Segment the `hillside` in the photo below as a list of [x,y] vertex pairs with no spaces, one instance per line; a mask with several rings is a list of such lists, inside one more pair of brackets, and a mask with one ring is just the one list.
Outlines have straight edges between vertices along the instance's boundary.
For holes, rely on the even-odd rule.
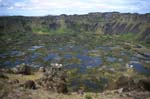
[[[0,33],[3,37],[3,35],[7,35],[7,33],[16,33],[21,32],[25,33],[29,32],[38,34],[42,34],[61,33],[74,33],[79,34],[87,32],[94,34],[122,34],[131,33],[135,35],[140,41],[145,41],[143,42],[149,43],[150,39],[150,14],[133,14],[127,13],[110,12],[106,13],[91,13],[83,15],[66,15],[54,16],[48,15],[50,16],[36,17],[30,17],[16,16],[0,17]],[[10,35],[14,35],[16,34],[12,34]]]

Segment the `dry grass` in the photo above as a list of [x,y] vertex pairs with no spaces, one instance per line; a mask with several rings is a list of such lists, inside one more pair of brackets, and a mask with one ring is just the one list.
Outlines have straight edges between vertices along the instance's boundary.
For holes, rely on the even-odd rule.
[[42,73],[38,72],[35,73],[31,75],[27,75],[17,74],[7,74],[7,75],[11,81],[12,80],[17,79],[21,82],[23,82],[29,80],[34,80],[38,79],[42,77]]
[[132,98],[126,97],[122,97],[118,94],[112,93],[103,93],[105,94],[101,93],[86,93],[82,96],[76,93],[64,94],[60,94],[44,90],[41,89],[37,90],[30,92],[33,94],[31,95],[33,99],[86,99],[86,95],[90,95],[91,97],[91,99],[134,99]]
[[[125,97],[121,97],[119,94],[110,92],[110,91],[103,93],[84,93],[84,95],[80,95],[74,92],[69,94],[59,94],[55,92],[45,90],[41,88],[34,90],[26,89],[22,89],[18,87],[16,88],[12,88],[14,89],[10,92],[11,91],[5,92],[5,97],[4,95],[3,99],[13,99],[11,98],[16,99],[87,99],[86,97],[87,95],[91,97],[90,99],[132,99],[134,98]],[[17,79],[21,82],[23,82],[27,80],[34,80],[39,79],[42,75],[42,73],[38,72],[34,73],[36,74],[31,75],[9,74],[7,74],[10,79],[10,80]],[[2,92],[1,90],[0,94]]]

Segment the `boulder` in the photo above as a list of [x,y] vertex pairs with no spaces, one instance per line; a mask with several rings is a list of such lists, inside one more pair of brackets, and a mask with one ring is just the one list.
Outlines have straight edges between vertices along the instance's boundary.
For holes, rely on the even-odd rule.
[[36,89],[36,85],[34,81],[33,80],[29,80],[27,81],[23,84],[20,85],[24,87],[24,88],[31,89]]
[[9,79],[8,76],[1,72],[0,73],[0,78],[5,79]]
[[45,72],[45,70],[46,72],[45,67],[40,67],[39,70],[39,72]]
[[61,81],[57,83],[57,87],[56,88],[58,89],[56,89],[58,93],[65,93],[63,94],[68,93],[67,84],[63,81]]
[[19,74],[30,75],[31,73],[31,67],[30,67],[23,63],[24,64],[19,65],[14,68],[13,69],[14,73]]
[[141,79],[141,81],[140,79],[137,85],[139,89],[140,88],[141,91],[150,91],[150,79]]
[[48,90],[55,91],[59,93],[66,93],[69,91],[67,90],[66,77],[67,77],[66,74],[62,69],[62,64],[53,63],[52,65],[51,63],[51,66],[45,68],[46,71],[43,73],[43,77],[42,78],[38,80],[38,85],[39,85],[45,89]]

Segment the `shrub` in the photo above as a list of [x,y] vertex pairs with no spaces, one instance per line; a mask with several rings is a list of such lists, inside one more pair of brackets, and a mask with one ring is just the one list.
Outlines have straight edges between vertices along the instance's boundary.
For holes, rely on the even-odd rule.
[[85,99],[92,99],[92,96],[90,94],[86,94],[85,97]]

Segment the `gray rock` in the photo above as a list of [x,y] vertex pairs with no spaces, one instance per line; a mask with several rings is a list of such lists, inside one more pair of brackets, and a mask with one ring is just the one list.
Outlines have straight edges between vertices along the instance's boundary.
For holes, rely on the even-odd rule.
[[117,92],[120,94],[123,92],[123,88],[120,88],[120,90],[119,88]]
[[23,63],[24,64],[19,65],[14,68],[13,69],[14,73],[19,74],[30,75],[31,73],[31,67],[28,66]]
[[36,85],[34,81],[33,80],[29,80],[25,82],[26,83],[19,85],[21,86],[28,89],[36,89]]
[[8,76],[1,72],[0,73],[0,78],[5,79],[9,79]]
[[41,77],[41,81],[38,81],[39,85],[41,85],[44,89],[58,92],[59,93],[67,93],[68,91],[66,81],[66,77],[67,77],[65,73],[62,69],[62,65],[60,64],[51,64],[51,65],[50,69],[49,67],[47,68],[46,66],[45,70],[46,70],[44,73],[42,79]]

